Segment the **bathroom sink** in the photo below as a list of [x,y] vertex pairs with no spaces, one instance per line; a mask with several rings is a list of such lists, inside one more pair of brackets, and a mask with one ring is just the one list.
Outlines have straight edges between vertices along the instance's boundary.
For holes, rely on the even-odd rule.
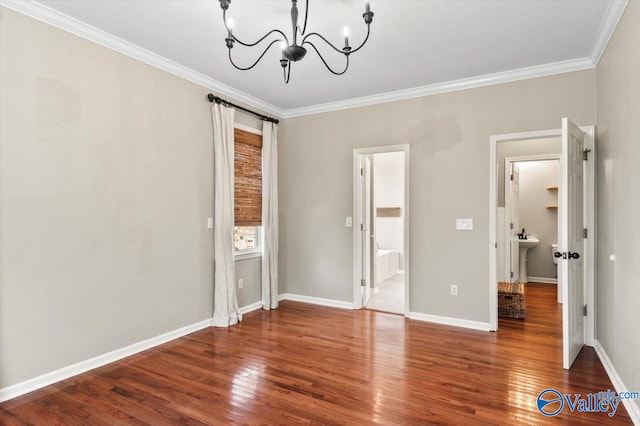
[[519,247],[522,249],[529,249],[534,247],[539,243],[539,239],[538,238],[534,236],[528,235],[526,239],[519,240]]
[[519,277],[521,283],[528,283],[527,266],[527,256],[529,249],[533,248],[539,243],[539,239],[532,235],[527,235],[527,239],[523,239],[519,240],[519,271],[520,275]]

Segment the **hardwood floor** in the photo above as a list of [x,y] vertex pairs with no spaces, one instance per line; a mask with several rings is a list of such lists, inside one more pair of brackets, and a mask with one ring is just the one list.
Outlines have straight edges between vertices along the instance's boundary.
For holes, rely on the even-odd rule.
[[555,288],[550,285],[529,285],[526,290],[527,320],[501,320],[498,333],[489,333],[408,320],[401,316],[365,310],[350,311],[285,301],[277,311],[256,311],[248,314],[240,325],[227,329],[206,329],[153,349],[10,401],[0,404],[0,423],[5,425],[108,424],[196,425],[211,424],[371,424],[396,425],[437,423],[442,424],[631,424],[622,403],[613,419],[602,413],[571,413],[566,407],[558,417],[544,418],[536,409],[536,398],[541,389],[554,388],[563,393],[590,393],[613,388],[593,350],[585,347],[570,373],[561,368],[561,343],[560,310],[555,302]]

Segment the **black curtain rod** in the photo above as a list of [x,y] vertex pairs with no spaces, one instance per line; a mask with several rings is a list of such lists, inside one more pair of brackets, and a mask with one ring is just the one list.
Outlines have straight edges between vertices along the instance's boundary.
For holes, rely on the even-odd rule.
[[277,124],[279,123],[279,120],[275,118],[267,116],[232,103],[226,100],[214,95],[210,93],[207,96],[208,100],[212,103],[214,102],[220,104],[222,104],[226,106],[230,106],[256,116],[260,118],[261,120],[271,122]]

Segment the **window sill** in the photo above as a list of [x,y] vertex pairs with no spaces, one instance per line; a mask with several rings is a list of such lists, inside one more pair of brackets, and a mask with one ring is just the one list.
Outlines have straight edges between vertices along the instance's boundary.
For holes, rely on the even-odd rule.
[[262,256],[262,252],[260,251],[254,251],[256,252],[236,253],[234,255],[234,261],[244,260],[254,258],[258,258]]

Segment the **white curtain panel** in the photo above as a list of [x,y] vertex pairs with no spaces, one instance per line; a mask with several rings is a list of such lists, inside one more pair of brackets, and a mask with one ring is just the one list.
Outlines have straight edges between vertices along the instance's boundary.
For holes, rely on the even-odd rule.
[[215,103],[212,107],[213,123],[214,161],[214,247],[215,268],[214,281],[214,311],[212,325],[216,327],[227,327],[238,323],[242,318],[238,306],[235,284],[234,240],[234,116],[235,110]]
[[262,266],[262,295],[263,309],[268,310],[278,308],[278,183],[277,178],[278,174],[277,159],[277,124],[265,121],[263,125],[263,177],[262,204],[262,222],[264,239],[263,243]]

